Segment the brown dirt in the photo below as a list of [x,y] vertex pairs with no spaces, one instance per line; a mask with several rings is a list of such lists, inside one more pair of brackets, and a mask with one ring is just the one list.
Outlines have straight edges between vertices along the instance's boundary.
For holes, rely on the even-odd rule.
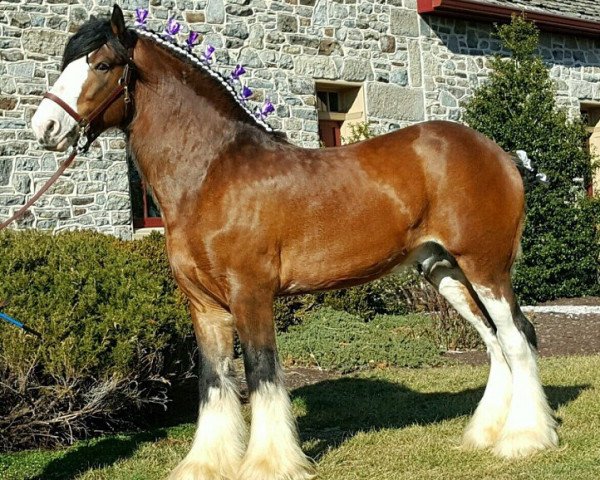
[[[588,314],[582,315],[547,313],[529,313],[528,316],[535,326],[539,344],[539,353],[540,357],[600,354],[600,314]],[[449,353],[445,355],[449,358],[469,364],[475,365],[487,363],[487,354],[482,351],[470,351],[459,353]],[[591,306],[600,305],[600,297],[585,297],[572,299],[559,299],[543,305],[582,305]]]

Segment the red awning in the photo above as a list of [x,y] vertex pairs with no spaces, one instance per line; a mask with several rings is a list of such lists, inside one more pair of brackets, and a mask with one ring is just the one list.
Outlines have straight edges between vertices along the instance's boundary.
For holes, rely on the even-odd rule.
[[554,14],[505,6],[473,0],[417,0],[417,10],[420,15],[436,15],[454,17],[478,21],[508,22],[512,15],[525,13],[527,19],[534,22],[541,30],[600,38],[600,23],[575,17],[570,17]]

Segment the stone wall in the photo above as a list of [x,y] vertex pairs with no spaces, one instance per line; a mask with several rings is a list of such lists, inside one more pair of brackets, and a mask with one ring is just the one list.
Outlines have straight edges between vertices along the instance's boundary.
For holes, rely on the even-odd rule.
[[[318,120],[315,104],[315,79],[365,83],[367,117],[377,134],[428,119],[460,120],[461,104],[488,75],[486,56],[499,51],[498,41],[491,36],[492,26],[436,17],[421,18],[416,12],[416,0],[149,0],[124,0],[120,2],[130,20],[136,7],[150,7],[150,27],[160,31],[170,14],[202,34],[204,42],[217,46],[217,61],[225,70],[239,62],[248,67],[248,86],[256,92],[258,102],[269,96],[278,110],[269,120],[273,127],[285,130],[292,142],[308,147],[318,147]],[[92,14],[107,13],[114,0],[0,0],[0,209],[0,218],[4,218],[51,174],[61,156],[39,150],[27,125],[42,95],[57,77],[59,61],[67,36]],[[19,225],[46,229],[93,228],[128,238],[132,233],[127,169],[122,138],[117,134],[103,136],[88,155],[77,163]],[[581,101],[600,101],[600,41],[560,35],[543,35],[541,51],[556,79],[560,103],[577,116]]]
[[[88,12],[97,9],[91,2],[76,2],[72,0],[25,1],[17,0],[1,0],[0,6],[0,218],[6,218],[15,210],[55,172],[57,165],[66,155],[49,153],[39,148],[30,129],[30,120],[42,96],[59,76],[59,60],[69,33],[88,18]],[[124,141],[114,132],[96,142],[88,154],[77,159],[64,175],[18,224],[19,228],[35,228],[58,231],[68,229],[92,228],[128,239],[132,234],[127,163],[124,159]]]

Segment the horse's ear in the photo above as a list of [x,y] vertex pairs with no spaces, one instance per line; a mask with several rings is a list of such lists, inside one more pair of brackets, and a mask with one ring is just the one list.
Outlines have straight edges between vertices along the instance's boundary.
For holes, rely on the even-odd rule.
[[116,4],[114,4],[112,13],[111,18],[111,25],[112,31],[119,39],[123,38],[126,32],[126,28],[123,13],[120,7]]

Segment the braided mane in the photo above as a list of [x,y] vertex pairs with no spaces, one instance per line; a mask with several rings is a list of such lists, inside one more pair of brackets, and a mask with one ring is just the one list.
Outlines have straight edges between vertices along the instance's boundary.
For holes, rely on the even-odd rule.
[[229,79],[218,71],[212,68],[209,62],[205,61],[186,47],[171,40],[165,38],[160,34],[149,29],[135,28],[134,30],[136,34],[142,37],[150,39],[173,54],[178,58],[193,66],[197,69],[208,74],[216,80],[222,88],[224,88],[235,101],[247,114],[254,122],[268,132],[274,132],[271,126],[261,118],[256,116],[239,96]]
[[[133,43],[135,37],[143,37],[151,40],[181,60],[217,80],[216,86],[226,90],[231,97],[246,113],[255,123],[267,132],[273,132],[280,136],[286,136],[278,132],[274,132],[273,128],[260,116],[256,115],[240,97],[230,80],[218,71],[212,68],[210,63],[202,59],[187,47],[177,43],[173,40],[167,39],[162,35],[146,28],[136,27],[128,30],[128,36],[127,43]],[[127,49],[116,38],[112,32],[110,21],[107,17],[97,17],[91,16],[69,40],[64,52],[62,62],[62,71],[71,62],[76,59],[89,54],[105,44],[109,44],[124,62],[127,58]]]

